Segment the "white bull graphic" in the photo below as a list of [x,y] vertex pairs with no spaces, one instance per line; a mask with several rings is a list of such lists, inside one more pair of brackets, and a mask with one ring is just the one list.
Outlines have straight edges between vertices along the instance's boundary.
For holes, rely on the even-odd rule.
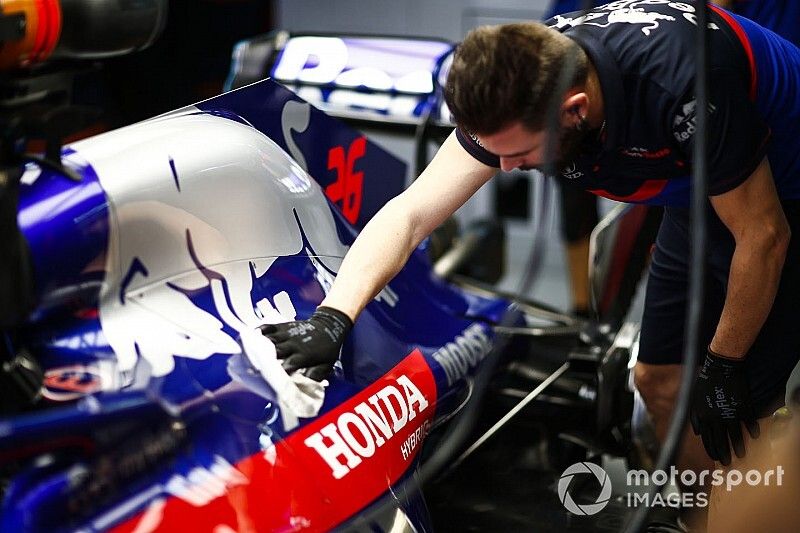
[[[164,376],[174,369],[174,356],[203,359],[215,354],[240,353],[239,342],[222,328],[227,325],[241,336],[263,322],[275,323],[295,319],[295,310],[285,291],[254,303],[251,297],[253,275],[262,276],[277,258],[303,252],[303,241],[298,223],[303,227],[311,248],[318,256],[314,263],[336,272],[347,249],[338,238],[334,218],[319,186],[271,140],[248,125],[188,109],[72,145],[78,155],[92,164],[109,199],[111,220],[105,284],[101,295],[100,318],[104,334],[117,355],[119,371],[130,376],[140,360],[148,362],[150,376]],[[189,294],[210,289],[215,309],[207,311],[191,301]]]
[[[583,24],[600,27],[607,27],[613,24],[640,24],[645,26],[640,30],[647,36],[660,27],[661,22],[672,22],[679,20],[674,16],[654,11],[650,11],[640,6],[654,5],[673,10],[676,14],[696,25],[695,7],[691,4],[686,2],[675,2],[668,0],[623,0],[609,3],[603,6],[598,7],[583,16],[573,18],[556,15],[551,26],[560,29],[579,26]],[[709,22],[708,29],[719,30],[718,25]],[[606,22],[601,21],[604,17]]]
[[[648,12],[641,8],[622,8],[606,13],[598,12],[589,14],[573,19],[557,15],[554,27],[561,28],[578,26],[582,24],[591,25],[599,27],[607,27],[613,24],[625,23],[630,24],[646,24],[641,30],[644,34],[649,36],[652,30],[657,29],[660,25],[660,20],[671,21],[676,21],[675,17],[654,12]],[[606,23],[590,22],[593,20],[599,19],[607,16]]]
[[647,12],[643,9],[639,8],[627,8],[613,11],[608,16],[608,21],[607,25],[618,23],[639,24],[648,24],[640,30],[646,35],[650,35],[650,32],[660,26],[659,20],[676,21],[675,17],[652,12]]

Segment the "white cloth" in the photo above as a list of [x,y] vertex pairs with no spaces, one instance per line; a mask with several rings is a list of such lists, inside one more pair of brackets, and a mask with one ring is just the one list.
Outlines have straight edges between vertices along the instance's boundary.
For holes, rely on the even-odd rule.
[[243,331],[241,338],[244,354],[252,366],[256,369],[275,392],[277,396],[284,429],[289,431],[298,425],[298,418],[308,418],[316,416],[321,408],[324,400],[325,390],[328,384],[327,380],[318,382],[307,377],[299,371],[295,371],[290,375],[285,371],[277,357],[274,344],[257,329]]

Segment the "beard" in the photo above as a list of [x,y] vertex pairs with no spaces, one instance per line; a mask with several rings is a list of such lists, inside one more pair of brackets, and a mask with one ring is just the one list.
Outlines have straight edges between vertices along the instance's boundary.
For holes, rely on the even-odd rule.
[[558,155],[554,164],[554,169],[559,172],[571,164],[582,154],[587,152],[589,142],[592,138],[589,128],[577,126],[572,128],[562,128],[559,140]]
[[584,120],[581,124],[574,127],[561,127],[557,145],[557,156],[552,160],[552,167],[548,168],[547,164],[532,166],[527,166],[519,167],[523,170],[530,170],[535,169],[545,173],[557,173],[571,164],[581,155],[590,151],[592,143],[596,138],[596,130],[589,130]]

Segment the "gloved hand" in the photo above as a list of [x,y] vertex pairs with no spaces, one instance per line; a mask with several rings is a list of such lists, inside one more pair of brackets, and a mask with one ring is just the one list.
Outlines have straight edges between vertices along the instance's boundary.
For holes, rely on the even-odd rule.
[[691,417],[691,423],[695,434],[700,435],[706,451],[711,458],[728,467],[731,461],[730,444],[738,458],[744,457],[745,451],[741,423],[744,423],[752,438],[758,438],[760,431],[750,399],[749,388],[745,370],[745,361],[723,357],[713,352],[709,348],[695,384]]
[[338,359],[341,347],[353,324],[352,320],[345,314],[333,308],[320,306],[308,320],[296,321],[285,323],[260,326],[261,332],[275,344],[277,357],[283,360],[282,367],[290,374],[299,369],[305,369],[306,376],[317,381],[324,379],[329,375],[334,364]]

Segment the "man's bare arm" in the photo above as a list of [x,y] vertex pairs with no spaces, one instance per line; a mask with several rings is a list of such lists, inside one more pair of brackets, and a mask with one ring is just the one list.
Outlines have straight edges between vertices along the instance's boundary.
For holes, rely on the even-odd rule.
[[736,245],[731,264],[726,298],[720,320],[710,346],[713,352],[729,357],[745,357],[764,323],[774,302],[790,236],[790,230],[778,198],[768,160],[764,159],[754,173],[743,183],[733,190],[718,196],[711,197],[712,206],[733,235]]
[[419,243],[468,199],[493,176],[496,170],[477,161],[461,146],[453,133],[449,136],[429,165],[408,189],[390,201],[373,217],[360,234],[345,257],[331,290],[321,305],[338,309],[354,320],[366,305],[400,270]]

